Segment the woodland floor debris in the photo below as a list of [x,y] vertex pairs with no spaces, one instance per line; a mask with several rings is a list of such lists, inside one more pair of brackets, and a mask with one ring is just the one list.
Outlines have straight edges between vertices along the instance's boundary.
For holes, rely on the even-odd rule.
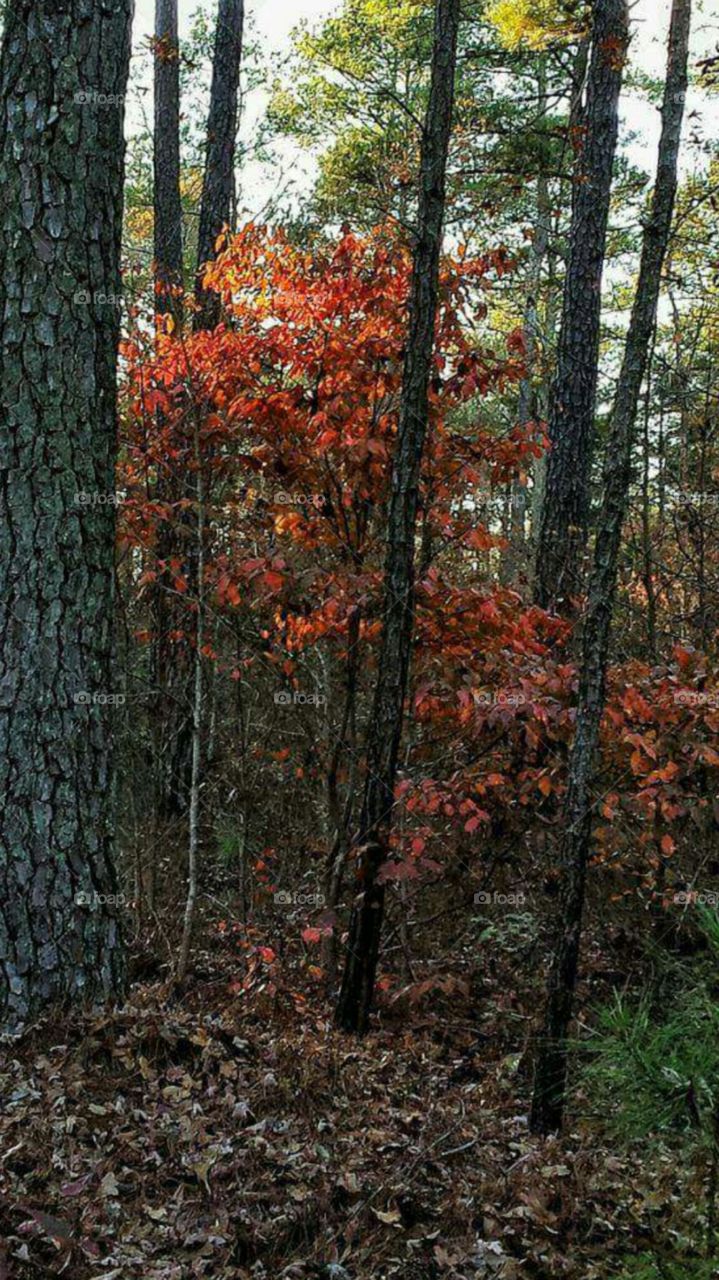
[[526,1118],[530,1081],[520,1052],[508,1052],[506,1023],[498,996],[489,998],[480,1033],[463,1014],[461,997],[433,1000],[431,1013],[418,1008],[406,1026],[391,1021],[358,1041],[334,1031],[318,991],[292,997],[266,991],[239,992],[225,957],[219,957],[204,978],[173,1004],[162,985],[138,985],[122,1010],[39,1025],[18,1046],[5,1046],[0,1067],[1,1275],[26,1280],[64,1275],[76,1280],[300,1280],[323,1276],[341,1280],[459,1280],[560,1276],[587,1280],[619,1274],[622,1258],[647,1246],[668,1206],[692,1201],[688,1177],[667,1154],[617,1154],[598,1142],[591,1119],[582,1119],[560,1141],[529,1138]]

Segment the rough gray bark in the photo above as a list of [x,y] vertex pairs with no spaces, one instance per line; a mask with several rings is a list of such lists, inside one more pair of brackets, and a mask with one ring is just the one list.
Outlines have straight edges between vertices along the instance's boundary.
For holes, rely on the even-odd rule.
[[180,308],[176,291],[181,287],[183,278],[182,216],[180,182],[180,75],[177,0],[155,0],[154,81],[154,252],[158,313],[175,312]]
[[336,1015],[338,1025],[349,1031],[365,1031],[373,995],[384,904],[384,887],[377,874],[387,855],[414,620],[414,570],[419,478],[428,420],[428,397],[438,299],[438,281],[445,199],[446,166],[452,119],[460,0],[436,0],[431,88],[422,141],[418,218],[409,307],[409,324],[387,534],[384,621],[378,677],[368,731],[366,778],[357,845],[358,859],[357,896],[350,923],[346,961]]
[[568,261],[565,282],[556,376],[552,387],[549,423],[550,448],[536,561],[535,598],[540,605],[566,608],[571,598],[581,591],[590,506],[590,481],[600,333],[601,291],[613,167],[618,129],[618,107],[628,33],[627,0],[594,0],[591,55],[584,112],[581,118],[581,142],[575,171]]
[[0,63],[0,177],[4,202],[0,233],[0,280],[4,294],[0,338],[0,1027],[16,1028],[51,1002],[117,993],[122,986],[123,968],[112,854],[112,722],[117,710],[111,672],[115,522],[116,388],[122,207],[124,98],[129,56],[132,0],[16,0],[6,11]]
[[238,123],[239,85],[243,42],[244,0],[219,0],[214,52],[205,167],[198,236],[196,299],[198,308],[194,325],[201,329],[213,328],[219,318],[218,296],[202,287],[202,268],[215,257],[216,242],[224,227],[230,223],[234,190],[234,170],[235,148]]
[[561,1126],[566,1091],[567,1037],[576,980],[587,868],[591,846],[593,791],[600,726],[605,702],[605,683],[621,535],[626,512],[631,472],[631,455],[637,411],[657,309],[661,277],[671,226],[677,182],[678,154],[687,82],[687,56],[692,0],[673,0],[656,181],[649,216],[644,232],[639,277],[613,411],[604,472],[604,487],[584,630],[575,737],[569,763],[569,780],[564,819],[565,832],[561,852],[563,871],[558,923],[542,1038],[538,1051],[531,1122],[534,1132],[551,1133]]

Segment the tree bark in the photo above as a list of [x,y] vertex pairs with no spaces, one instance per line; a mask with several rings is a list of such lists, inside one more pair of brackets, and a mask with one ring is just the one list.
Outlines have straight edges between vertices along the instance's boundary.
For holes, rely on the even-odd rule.
[[118,994],[124,979],[112,842],[113,815],[112,722],[122,695],[114,692],[111,672],[115,523],[116,391],[124,150],[124,101],[130,48],[131,0],[17,0],[6,11],[0,63],[0,176],[5,202],[0,234],[0,275],[4,296],[0,325],[0,942],[0,1027],[15,1030],[51,1002]]
[[219,303],[216,293],[203,289],[202,276],[204,266],[214,258],[217,239],[230,221],[234,191],[234,170],[235,148],[238,123],[239,87],[243,42],[244,0],[219,0],[208,123],[207,146],[198,236],[196,296],[198,307],[195,318],[195,328],[210,329],[219,321]]
[[180,181],[180,92],[178,19],[177,0],[155,0],[154,84],[154,241],[157,313],[177,313],[180,306],[179,292],[183,278],[182,215]]
[[686,89],[691,0],[673,0],[656,181],[644,234],[639,277],[613,411],[604,472],[604,487],[584,630],[575,737],[570,758],[562,851],[563,874],[558,923],[542,1037],[538,1052],[531,1120],[533,1132],[548,1133],[560,1129],[565,1101],[567,1061],[567,1035],[573,1005],[592,826],[592,798],[600,724],[604,708],[606,671],[622,529],[627,507],[631,470],[631,454],[638,406],[657,309],[661,277],[671,226],[677,182],[678,155]]
[[414,620],[414,570],[419,478],[428,421],[428,396],[434,343],[447,162],[453,107],[460,0],[436,0],[430,96],[422,139],[418,221],[409,304],[409,322],[397,440],[392,479],[385,572],[384,622],[378,677],[368,731],[365,787],[356,847],[358,855],[357,896],[351,917],[346,961],[336,1015],[337,1024],[346,1030],[363,1032],[367,1027],[378,957],[385,892],[377,873],[387,856]]
[[543,607],[557,606],[565,611],[582,588],[584,555],[589,521],[591,471],[600,333],[601,293],[613,167],[618,129],[618,107],[628,35],[627,0],[594,0],[591,58],[587,82],[586,105],[580,130],[581,143],[575,169],[569,251],[565,282],[556,376],[552,387],[549,424],[550,447],[535,572],[535,600]]

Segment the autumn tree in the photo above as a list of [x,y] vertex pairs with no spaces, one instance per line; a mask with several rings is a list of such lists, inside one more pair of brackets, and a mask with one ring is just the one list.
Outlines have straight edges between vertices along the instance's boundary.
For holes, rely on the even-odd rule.
[[123,969],[113,856],[113,718],[119,698],[112,678],[116,419],[116,359],[119,330],[119,262],[122,213],[124,95],[128,70],[131,0],[108,6],[19,0],[5,14],[0,71],[1,128],[0,167],[7,203],[0,240],[0,274],[4,296],[0,373],[3,497],[0,507],[0,879],[0,1022],[14,1027],[52,1001],[114,994],[121,989]]
[[597,748],[604,705],[609,644],[620,545],[630,485],[633,436],[639,398],[646,371],[649,346],[657,310],[661,276],[671,228],[677,182],[678,154],[687,83],[687,66],[691,0],[673,0],[656,179],[644,235],[638,281],[613,410],[604,471],[604,489],[590,582],[588,607],[584,626],[575,736],[570,757],[561,852],[562,878],[559,913],[542,1035],[537,1060],[531,1122],[535,1132],[547,1133],[560,1128],[565,1104],[567,1037],[576,982],[587,870],[591,845]]

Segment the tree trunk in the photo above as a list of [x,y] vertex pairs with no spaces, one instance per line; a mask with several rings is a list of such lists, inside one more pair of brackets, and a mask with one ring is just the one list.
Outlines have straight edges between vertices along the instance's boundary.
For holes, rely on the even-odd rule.
[[[186,609],[176,598],[171,571],[166,567],[173,558],[182,560],[186,552],[173,521],[166,521],[160,526],[156,548],[157,576],[151,598],[153,637],[152,667],[155,704],[156,816],[161,823],[185,813],[189,789],[190,727],[191,714],[187,654],[185,646],[170,641],[171,634],[185,629]],[[154,54],[154,257],[156,308],[161,330],[165,316],[171,316],[178,328],[182,321],[183,245],[180,176],[180,96],[178,16],[177,0],[156,0]],[[185,486],[181,465],[174,473],[171,468],[160,470],[154,495],[155,501],[176,504],[184,496]],[[164,426],[163,415],[157,412],[158,434]]]
[[560,896],[559,923],[552,964],[542,1040],[538,1051],[531,1121],[533,1132],[550,1133],[561,1127],[566,1091],[567,1037],[575,990],[587,867],[590,853],[592,811],[598,739],[605,698],[605,682],[620,542],[627,505],[631,470],[631,453],[638,406],[657,309],[661,275],[670,232],[676,189],[679,145],[687,81],[687,61],[691,0],[673,0],[656,182],[644,234],[639,277],[614,406],[604,472],[604,490],[591,577],[587,615],[584,629],[575,739],[570,758],[562,850],[563,880]]
[[155,0],[154,80],[154,243],[157,312],[176,314],[180,306],[179,292],[183,277],[182,218],[180,183],[180,92],[178,23],[177,0]]
[[[345,868],[351,845],[352,808],[355,797],[357,706],[358,682],[360,664],[361,608],[353,609],[348,625],[344,704],[341,727],[336,739],[327,780],[328,802],[328,815],[333,838],[328,858],[325,879],[325,910],[334,917],[341,897]],[[337,930],[334,922],[324,948],[324,959],[328,990],[334,989],[337,967]],[[344,797],[340,796],[339,773],[344,758],[348,772],[348,779]]]
[[351,918],[345,968],[336,1014],[337,1024],[348,1031],[365,1031],[374,989],[384,902],[384,887],[377,874],[387,855],[413,629],[415,544],[420,471],[428,420],[428,399],[438,299],[438,281],[445,199],[446,162],[451,131],[460,0],[436,0],[431,89],[422,142],[417,236],[414,249],[408,333],[389,515],[385,583],[384,623],[378,677],[368,731],[366,775],[359,834],[355,842],[359,860],[356,899]]
[[122,990],[123,968],[113,856],[112,730],[122,696],[114,691],[111,672],[115,525],[116,389],[124,152],[123,124],[130,41],[131,0],[92,5],[86,0],[16,0],[6,11],[0,63],[0,175],[5,203],[0,235],[0,279],[4,293],[0,341],[0,873],[0,1027],[14,1029],[53,1001],[111,995]]
[[571,599],[581,590],[590,505],[590,486],[599,349],[602,281],[613,168],[618,128],[618,107],[628,33],[627,0],[594,0],[591,61],[588,75],[586,104],[580,131],[581,143],[575,169],[569,251],[565,282],[556,376],[552,388],[549,423],[550,446],[536,562],[535,600],[543,607],[569,608]]
[[223,229],[230,221],[233,199],[235,146],[238,122],[239,86],[243,40],[244,0],[219,0],[214,52],[205,167],[198,234],[196,301],[198,305],[195,320],[196,329],[214,328],[219,319],[218,296],[202,287],[202,272],[205,264],[214,258],[216,242]]

